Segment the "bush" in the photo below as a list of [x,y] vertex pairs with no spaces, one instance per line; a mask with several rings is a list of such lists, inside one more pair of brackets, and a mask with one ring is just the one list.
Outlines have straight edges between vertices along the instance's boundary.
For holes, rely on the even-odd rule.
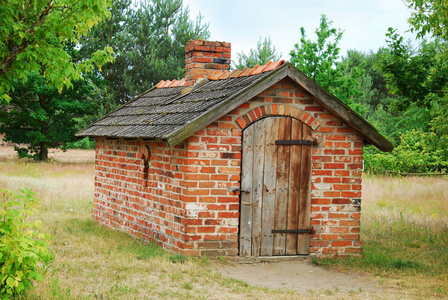
[[83,138],[83,139],[73,142],[65,143],[67,144],[63,147],[64,151],[66,149],[95,149],[95,140],[88,137]]
[[38,205],[38,200],[34,197],[35,193],[29,189],[20,190],[20,194],[15,195],[10,191],[0,189],[0,298],[7,299],[22,295],[26,291],[32,288],[33,281],[42,281],[47,270],[54,258],[53,254],[48,250],[48,242],[51,236],[40,232],[42,222],[38,220],[30,221],[26,219],[34,214]]
[[401,142],[391,153],[384,153],[371,147],[366,149],[364,153],[365,170],[371,172],[382,172],[386,170],[401,172],[417,173],[436,172],[445,172],[448,168],[448,153],[446,145],[446,140],[442,137],[438,137],[435,133],[429,132],[422,132],[418,130],[411,130],[401,134],[400,138]]

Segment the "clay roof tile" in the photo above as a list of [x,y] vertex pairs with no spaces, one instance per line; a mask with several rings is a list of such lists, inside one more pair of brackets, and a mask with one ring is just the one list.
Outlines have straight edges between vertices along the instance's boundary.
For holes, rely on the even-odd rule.
[[232,72],[230,72],[226,70],[222,73],[222,75],[217,79],[225,79],[229,78],[229,77],[231,73]]
[[216,70],[212,73],[212,74],[208,76],[208,79],[211,80],[218,80],[221,75],[222,75],[222,71]]
[[[231,72],[227,70],[225,71],[216,70],[206,78],[210,80],[219,80],[231,78],[244,77],[259,74],[276,69],[286,61],[283,60],[275,62],[269,62],[265,65],[257,65],[252,68],[245,67],[243,70],[235,70]],[[156,86],[156,88],[163,88],[174,87],[185,86],[186,78],[181,79],[183,80],[174,80],[170,81],[170,80],[165,81],[163,80],[159,82]]]
[[175,87],[184,86],[184,84],[186,80],[186,78],[181,79],[183,80],[173,80],[172,85],[171,83],[169,87]]
[[285,62],[284,60],[280,60],[282,61],[273,62],[269,62],[267,68],[263,71],[265,72],[273,70],[277,68]]
[[231,73],[229,76],[229,78],[236,78],[240,76],[238,75],[240,75],[242,71],[241,71],[237,69],[232,72]]
[[162,87],[165,83],[164,79],[163,81],[162,79],[156,86],[156,88],[162,88]]
[[257,71],[260,69],[261,69],[259,65],[257,65],[259,64],[255,65],[249,73],[249,75],[253,75],[261,73]]
[[247,67],[245,67],[239,75],[239,77],[242,77],[249,76],[249,74],[252,69]]

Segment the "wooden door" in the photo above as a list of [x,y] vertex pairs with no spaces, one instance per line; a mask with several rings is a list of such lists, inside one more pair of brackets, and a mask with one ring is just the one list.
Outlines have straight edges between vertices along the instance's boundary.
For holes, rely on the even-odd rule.
[[244,130],[243,137],[243,146],[241,190],[240,233],[240,256],[263,256],[286,255],[309,254],[309,234],[303,232],[309,229],[310,194],[311,186],[311,145],[299,145],[289,141],[312,140],[312,133],[310,128],[298,120],[287,117],[269,117],[256,122]]

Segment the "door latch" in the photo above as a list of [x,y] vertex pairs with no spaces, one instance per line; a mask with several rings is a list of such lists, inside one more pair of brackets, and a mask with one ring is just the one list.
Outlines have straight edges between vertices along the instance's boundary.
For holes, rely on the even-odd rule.
[[231,188],[230,191],[235,192],[239,192],[250,193],[250,191],[247,191],[240,188]]

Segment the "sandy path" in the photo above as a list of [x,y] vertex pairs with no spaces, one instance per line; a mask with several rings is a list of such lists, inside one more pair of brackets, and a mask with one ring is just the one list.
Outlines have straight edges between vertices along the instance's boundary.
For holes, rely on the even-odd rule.
[[220,263],[215,261],[214,266],[223,276],[242,280],[251,285],[271,288],[272,289],[289,289],[298,291],[301,293],[315,293],[331,291],[332,294],[347,294],[347,293],[368,295],[380,298],[386,297],[389,289],[378,282],[373,277],[353,271],[339,270],[335,268],[329,268],[313,265],[309,258],[285,261],[246,263],[232,262]]

